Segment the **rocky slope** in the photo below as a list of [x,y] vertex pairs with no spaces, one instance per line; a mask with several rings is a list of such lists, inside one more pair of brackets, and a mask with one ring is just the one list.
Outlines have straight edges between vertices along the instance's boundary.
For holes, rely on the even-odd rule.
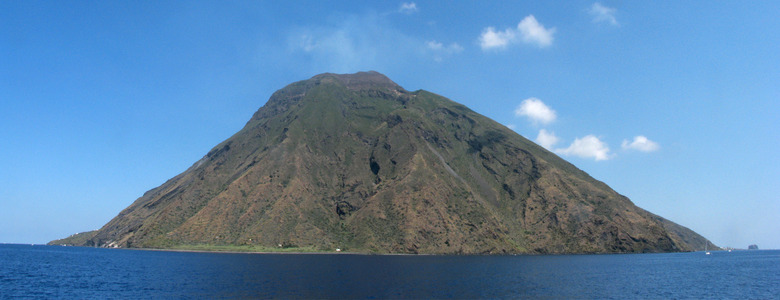
[[280,245],[384,253],[606,253],[688,251],[704,248],[706,238],[635,206],[631,201],[559,157],[501,125],[457,103],[427,91],[408,92],[380,73],[369,72],[345,75],[323,74],[292,84],[274,93],[265,105],[257,111],[242,130],[215,147],[189,169],[142,196],[80,245],[165,248],[192,245],[253,245],[271,247]]

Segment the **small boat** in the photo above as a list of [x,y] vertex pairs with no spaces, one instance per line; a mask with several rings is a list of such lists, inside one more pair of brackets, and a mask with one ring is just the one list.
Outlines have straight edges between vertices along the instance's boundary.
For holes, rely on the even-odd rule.
[[711,254],[710,250],[709,252],[707,248],[708,244],[708,243],[705,242],[705,255],[709,255]]

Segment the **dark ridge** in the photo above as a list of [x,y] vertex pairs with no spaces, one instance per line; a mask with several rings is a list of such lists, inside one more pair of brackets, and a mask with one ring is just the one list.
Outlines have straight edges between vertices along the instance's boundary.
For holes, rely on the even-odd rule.
[[369,71],[367,72],[360,72],[352,74],[339,74],[327,73],[316,75],[311,79],[318,80],[324,80],[328,78],[333,78],[345,85],[349,89],[354,90],[358,90],[380,88],[385,88],[393,90],[404,90],[401,86],[397,84],[384,75],[375,71]]

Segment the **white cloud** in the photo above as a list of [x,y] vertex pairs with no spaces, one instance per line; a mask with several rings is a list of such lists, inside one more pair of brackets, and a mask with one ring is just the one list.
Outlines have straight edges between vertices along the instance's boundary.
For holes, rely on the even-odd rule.
[[555,28],[546,29],[537,21],[533,15],[529,15],[521,21],[518,25],[518,29],[522,36],[523,42],[534,44],[540,47],[546,47],[551,45],[553,40],[553,35],[555,31]]
[[[383,70],[387,72],[395,68],[400,68],[399,61],[410,61],[410,58],[421,58],[432,59],[439,62],[464,51],[464,47],[455,42],[447,44],[434,40],[423,40],[416,36],[408,35],[399,30],[388,21],[387,14],[368,13],[363,15],[348,15],[329,24],[293,28],[287,33],[288,51],[285,56],[299,64],[304,68],[310,68],[312,72],[324,72],[349,73],[364,70]],[[406,3],[409,8],[412,4]]]
[[480,46],[483,50],[499,49],[498,50],[504,49],[509,45],[519,43],[533,44],[541,48],[547,47],[551,45],[553,41],[553,35],[556,29],[554,28],[546,28],[536,20],[533,15],[529,15],[522,20],[516,28],[508,28],[503,31],[498,31],[493,27],[488,27],[483,30],[479,38]]
[[554,132],[549,132],[544,129],[541,129],[536,139],[536,143],[549,150],[552,151],[552,147],[559,141],[559,137],[555,136]]
[[643,152],[651,152],[656,151],[660,148],[659,144],[655,142],[650,140],[644,136],[640,135],[641,136],[635,136],[632,142],[630,142],[627,140],[623,140],[621,147],[625,150],[637,150]]
[[312,72],[326,72],[347,73],[362,70],[387,70],[397,66],[399,61],[403,61],[415,56],[428,56],[423,50],[426,41],[405,34],[393,27],[386,20],[384,15],[373,13],[368,14],[347,16],[329,24],[293,28],[288,33],[288,51],[286,58],[293,60],[305,68],[310,68]]
[[619,24],[615,18],[616,9],[604,6],[597,2],[592,5],[588,11],[593,18],[593,22],[599,23],[600,22],[605,22],[611,24],[609,25],[618,26]]
[[546,105],[538,98],[528,98],[523,101],[515,110],[515,116],[520,117],[527,117],[531,119],[534,123],[548,124],[556,120],[556,115],[555,111],[550,108]]
[[488,27],[484,29],[479,39],[481,48],[484,50],[499,48],[500,49],[505,49],[509,42],[515,39],[515,34],[511,29],[507,29],[502,32],[498,32],[492,27]]
[[419,10],[418,9],[415,2],[411,2],[407,3],[402,3],[399,9],[399,12],[406,14],[410,14],[415,13]]
[[610,159],[612,156],[609,147],[595,136],[591,135],[580,138],[576,138],[568,148],[561,148],[556,150],[555,152],[565,155],[571,155],[586,158],[592,158],[597,161]]
[[440,50],[444,48],[444,45],[441,43],[434,40],[433,40],[426,42],[427,47],[432,50]]
[[432,40],[427,42],[426,43],[426,47],[429,51],[433,53],[434,58],[437,62],[441,62],[443,59],[452,55],[463,51],[463,47],[456,43],[452,43],[446,46],[443,43]]

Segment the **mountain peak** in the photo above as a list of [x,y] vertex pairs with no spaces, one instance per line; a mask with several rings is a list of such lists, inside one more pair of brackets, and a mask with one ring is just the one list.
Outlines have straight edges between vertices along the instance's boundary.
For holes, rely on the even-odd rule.
[[385,88],[393,90],[403,90],[403,88],[381,73],[374,71],[370,71],[366,72],[359,72],[352,74],[343,74],[325,73],[314,76],[311,80],[322,81],[334,80],[344,85],[349,89],[354,90],[361,90],[375,88]]
[[639,208],[627,198],[548,151],[494,121],[444,97],[424,91],[409,93],[377,71],[351,74],[321,74],[278,90],[241,130],[217,146],[187,170],[146,193],[99,230],[51,243],[111,247],[171,248],[234,247],[264,251],[293,247],[323,251],[338,249],[361,252],[392,253],[605,253],[691,251],[712,244],[692,231]]

